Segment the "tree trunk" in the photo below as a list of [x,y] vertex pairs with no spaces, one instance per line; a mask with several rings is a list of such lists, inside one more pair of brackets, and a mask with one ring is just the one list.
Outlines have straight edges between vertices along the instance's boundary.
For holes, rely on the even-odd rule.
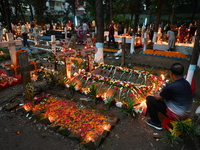
[[5,15],[6,17],[5,13],[6,14],[5,10],[4,1],[0,1],[0,5],[1,5],[0,9],[2,20],[3,25],[5,25],[6,19]]
[[110,16],[110,22],[114,21],[113,20],[113,11],[112,4],[112,0],[110,0],[109,3]]
[[101,62],[105,61],[103,59],[103,52],[104,36],[104,14],[102,14],[103,10],[103,1],[101,0],[95,0],[96,12],[96,18],[97,34],[97,40],[96,47],[98,48],[98,52],[95,55],[95,61],[97,62]]
[[159,24],[160,24],[161,12],[163,4],[163,0],[159,0],[158,3],[157,16],[157,18],[155,26],[154,32],[158,32]]
[[161,14],[161,12],[163,4],[163,0],[159,0],[158,3],[157,14],[157,18],[154,30],[153,41],[152,39],[153,43],[157,42],[157,35],[160,22]]
[[24,15],[21,8],[20,7],[20,12],[24,23],[26,23]]
[[[186,80],[191,84],[192,82],[193,75],[197,65],[197,62],[199,58],[200,46],[199,41],[200,43],[200,19],[199,21],[198,20],[197,34],[195,40],[193,51],[191,60],[190,65],[188,71]],[[200,18],[199,16],[199,20]]]
[[31,15],[31,20],[34,20],[33,14],[32,5],[29,5],[29,7]]
[[7,28],[8,28],[8,32],[12,33],[12,29],[10,19],[11,15],[10,14],[10,9],[9,5],[8,0],[4,0],[4,4],[5,10],[6,13],[5,13]]
[[172,12],[171,25],[173,23],[175,10],[175,1],[177,0],[174,0],[172,8]]
[[198,0],[195,0],[194,5],[193,11],[191,19],[190,23],[191,22],[193,22],[195,13],[196,13],[196,11],[198,4]]

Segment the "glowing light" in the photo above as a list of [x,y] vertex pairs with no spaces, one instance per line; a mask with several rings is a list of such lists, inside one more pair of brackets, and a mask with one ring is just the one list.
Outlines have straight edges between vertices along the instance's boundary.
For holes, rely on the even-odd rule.
[[55,121],[54,117],[50,116],[48,116],[48,118],[50,122],[54,122]]
[[31,109],[31,107],[27,105],[24,105],[24,109],[27,111],[30,111]]
[[163,79],[164,81],[165,77],[162,73],[161,75],[162,81]]
[[111,125],[109,124],[105,125],[104,125],[103,129],[107,131],[110,131]]

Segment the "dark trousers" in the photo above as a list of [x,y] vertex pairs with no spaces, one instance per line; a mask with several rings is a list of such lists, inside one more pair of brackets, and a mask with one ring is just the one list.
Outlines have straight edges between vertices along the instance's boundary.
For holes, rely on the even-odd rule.
[[160,112],[164,115],[166,116],[167,111],[167,107],[165,103],[164,102],[164,101],[157,100],[152,96],[148,96],[146,99],[147,109],[149,113],[151,120],[156,123],[160,123],[159,117],[158,116],[158,112]]
[[23,40],[23,44],[25,48],[26,44],[29,48],[30,47],[28,42],[27,39],[27,34],[22,34]]
[[116,47],[115,40],[114,36],[111,36],[109,35],[108,48],[110,47],[110,42],[112,41],[114,44],[115,49]]

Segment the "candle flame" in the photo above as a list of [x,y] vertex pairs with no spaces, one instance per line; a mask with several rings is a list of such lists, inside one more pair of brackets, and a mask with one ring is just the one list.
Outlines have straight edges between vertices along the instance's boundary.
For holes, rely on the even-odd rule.
[[163,79],[164,81],[165,77],[162,73],[161,75],[162,81]]
[[50,116],[48,116],[48,118],[50,122],[54,122],[55,121],[54,117]]
[[107,131],[110,131],[111,125],[109,124],[105,125],[104,125],[103,129]]

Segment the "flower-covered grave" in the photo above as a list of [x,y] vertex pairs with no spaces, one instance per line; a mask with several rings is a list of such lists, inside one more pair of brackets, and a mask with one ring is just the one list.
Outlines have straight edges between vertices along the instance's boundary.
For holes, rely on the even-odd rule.
[[20,75],[16,75],[11,77],[7,76],[6,72],[1,70],[0,71],[0,90],[1,90],[7,87],[12,86],[17,84],[22,83],[22,80]]
[[108,115],[97,109],[93,109],[90,107],[76,101],[63,99],[56,97],[51,96],[48,94],[41,93],[43,94],[34,97],[33,101],[24,104],[19,110],[22,110],[32,115],[33,118],[44,124],[48,125],[49,128],[63,135],[76,140],[80,142],[84,146],[93,149],[99,146],[103,140],[108,134],[112,127],[114,127],[118,121],[118,118]]
[[[99,99],[103,100],[105,104],[110,104],[114,102],[116,106],[126,110],[130,108],[132,110],[128,114],[134,115],[139,112],[146,111],[146,107],[145,102],[146,96],[152,94],[156,91],[159,91],[162,87],[166,83],[164,75],[161,75],[158,79],[155,75],[151,74],[152,69],[148,71],[146,70],[132,69],[124,67],[104,64],[99,64],[93,72],[87,72],[83,70],[81,73],[74,73],[74,78],[71,82],[76,82],[75,90],[79,91],[91,97],[95,100]],[[95,88],[96,92],[93,92]]]

